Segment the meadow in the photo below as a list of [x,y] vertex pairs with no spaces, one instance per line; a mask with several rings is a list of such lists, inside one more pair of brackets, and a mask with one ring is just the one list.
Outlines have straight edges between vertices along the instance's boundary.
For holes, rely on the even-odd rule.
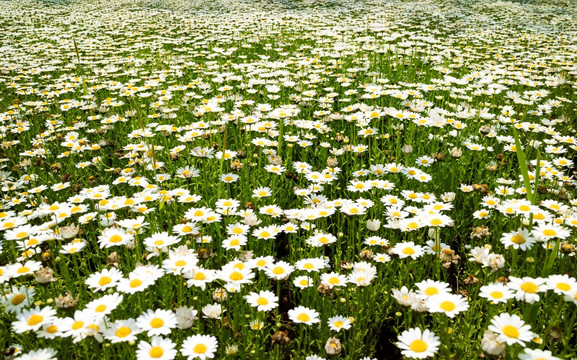
[[44,1],[20,0],[0,2],[0,349],[5,359],[304,359],[569,359],[577,357],[577,282],[576,277],[577,175],[577,3],[570,1],[428,1],[276,0],[112,0]]

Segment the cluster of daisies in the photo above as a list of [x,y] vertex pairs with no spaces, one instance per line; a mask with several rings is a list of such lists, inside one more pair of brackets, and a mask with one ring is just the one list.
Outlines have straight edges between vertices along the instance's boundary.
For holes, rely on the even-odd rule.
[[[369,360],[390,343],[405,358],[449,357],[454,352],[472,358],[480,354],[525,359],[555,359],[576,354],[573,340],[577,285],[573,272],[577,210],[575,170],[577,139],[573,125],[577,83],[575,8],[539,1],[534,4],[483,1],[472,4],[458,2],[300,1],[298,5],[279,1],[123,0],[44,4],[23,0],[0,8],[0,93],[0,320],[9,326],[0,330],[11,359],[85,358],[90,351],[148,360],[197,359],[258,356],[320,360],[333,356]],[[451,331],[476,334],[465,343],[450,340]],[[405,308],[391,321],[390,311],[399,306]],[[392,332],[384,342],[377,334]],[[553,342],[552,329],[562,333]]]

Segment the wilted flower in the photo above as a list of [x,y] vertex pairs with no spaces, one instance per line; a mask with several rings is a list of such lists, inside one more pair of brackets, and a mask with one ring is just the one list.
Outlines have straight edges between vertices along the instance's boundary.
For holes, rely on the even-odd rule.
[[366,226],[369,231],[378,231],[381,225],[381,221],[379,219],[376,219],[372,220],[367,220]]
[[506,343],[498,340],[498,335],[493,332],[489,330],[486,330],[481,341],[481,347],[483,351],[490,355],[498,356],[504,353],[506,349]]
[[60,227],[60,236],[64,239],[69,239],[73,238],[77,235],[79,231],[79,227],[76,225],[70,225],[68,226]]
[[453,147],[450,151],[451,156],[454,158],[460,158],[462,155],[462,150],[456,147]]
[[43,267],[35,273],[37,282],[43,284],[56,281],[56,280],[53,275],[54,273],[52,269],[48,267]]
[[342,349],[342,348],[340,340],[334,337],[330,337],[327,341],[325,345],[325,350],[329,356],[339,355],[341,353]]
[[180,329],[185,329],[189,328],[193,325],[194,321],[198,319],[197,314],[198,312],[191,307],[182,306],[176,309],[175,315],[177,319],[177,327]]
[[60,295],[54,299],[56,307],[61,308],[71,308],[75,306],[78,302],[78,298],[73,298],[71,294],[72,293],[68,292],[64,295],[66,296]]

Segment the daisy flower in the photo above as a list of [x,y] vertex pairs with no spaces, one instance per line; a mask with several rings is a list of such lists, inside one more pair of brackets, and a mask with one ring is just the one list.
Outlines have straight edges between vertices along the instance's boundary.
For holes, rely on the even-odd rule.
[[119,280],[117,287],[118,291],[123,293],[132,294],[137,292],[141,292],[145,290],[150,286],[154,284],[155,280],[153,280],[148,276],[144,274],[138,274],[130,273],[128,279],[122,278],[124,279]]
[[278,302],[279,298],[271,291],[261,291],[258,293],[252,292],[245,296],[245,298],[249,304],[249,305],[253,307],[257,307],[257,311],[269,311],[277,307],[278,307]]
[[24,310],[17,316],[17,320],[12,323],[12,327],[15,333],[19,334],[28,331],[35,331],[41,328],[45,324],[49,323],[56,318],[56,310],[50,307],[41,308],[37,306],[37,307],[28,310]]
[[37,261],[30,260],[22,264],[17,263],[10,266],[7,271],[7,276],[12,278],[16,278],[22,276],[28,276],[32,275],[42,267],[41,263]]
[[162,267],[167,273],[175,275],[176,274],[181,274],[185,272],[190,271],[198,263],[198,259],[196,255],[191,253],[179,254],[171,253],[168,259],[162,261]]
[[528,277],[518,278],[511,276],[509,278],[510,282],[506,285],[512,290],[515,291],[515,298],[518,300],[524,301],[531,304],[536,302],[540,300],[538,293],[547,291],[547,288],[545,285],[545,279],[539,278],[532,278]]
[[537,241],[547,241],[553,239],[565,239],[570,236],[571,232],[567,229],[564,228],[560,225],[553,223],[540,223],[532,229],[532,234]]
[[109,248],[113,246],[117,246],[126,245],[130,243],[135,237],[131,234],[127,233],[124,229],[120,228],[114,228],[110,227],[112,228],[107,228],[102,231],[101,235],[98,236],[98,242],[101,248]]
[[409,358],[423,359],[434,356],[437,351],[438,351],[440,343],[439,338],[433,333],[427,329],[423,331],[419,328],[412,328],[401,333],[396,344],[400,348],[403,355]]
[[391,259],[389,255],[384,253],[376,253],[373,259],[373,261],[380,263],[385,263],[389,261]]
[[241,269],[235,266],[225,265],[218,273],[218,277],[224,281],[239,284],[246,284],[251,283],[255,275],[250,268],[246,267]]
[[392,253],[397,255],[401,258],[411,257],[412,259],[416,259],[424,254],[424,250],[422,246],[413,244],[415,242],[402,242],[396,244],[391,250]]
[[496,281],[495,283],[482,286],[480,290],[479,296],[485,298],[495,304],[500,303],[506,303],[510,299],[515,297],[513,291],[508,287],[502,283]]
[[295,286],[301,289],[302,289],[313,286],[313,280],[312,278],[305,275],[304,275],[294,278],[293,283]]
[[306,243],[314,247],[320,247],[328,244],[335,243],[337,240],[336,236],[335,236],[331,234],[317,233],[311,237],[306,240]]
[[464,297],[460,295],[450,294],[442,294],[429,297],[426,302],[429,312],[434,313],[438,312],[440,313],[444,313],[450,318],[452,318],[459,313],[465,311],[469,308],[469,304]]
[[97,291],[103,291],[109,288],[117,286],[118,282],[123,278],[123,274],[116,268],[113,267],[109,269],[104,269],[99,272],[91,274],[86,280],[86,283],[88,287]]
[[280,261],[274,264],[269,264],[264,270],[267,276],[272,279],[279,280],[283,280],[287,279],[294,270],[294,267],[289,263],[282,261]]
[[157,335],[167,335],[171,333],[171,329],[175,328],[177,324],[176,318],[173,312],[169,310],[156,309],[156,310],[149,309],[141,315],[136,319],[136,324],[141,330],[148,331],[147,335],[150,337]]
[[232,183],[238,180],[239,178],[239,176],[235,174],[229,173],[225,174],[222,174],[220,178],[221,181],[225,183]]
[[519,359],[522,360],[561,360],[561,358],[553,356],[552,352],[548,350],[532,349],[526,348],[525,347],[524,352],[525,353],[519,354]]
[[166,232],[162,232],[156,233],[148,237],[143,240],[144,245],[149,248],[154,249],[163,250],[170,246],[178,243],[181,239],[177,236],[170,235]]
[[332,317],[328,319],[328,324],[330,329],[334,331],[339,332],[342,330],[349,330],[352,324],[351,321],[348,317],[338,315]]
[[18,356],[16,359],[21,360],[57,360],[57,351],[52,348],[45,348],[43,349],[35,350],[24,353]]
[[84,339],[89,335],[90,329],[86,326],[93,323],[95,319],[94,315],[85,310],[75,311],[75,312],[73,317],[64,318],[61,324],[60,329],[65,337],[73,337],[73,343],[76,343]]
[[195,235],[199,234],[200,229],[196,224],[190,223],[187,223],[183,224],[179,224],[174,226],[172,232],[179,236],[191,235]]
[[247,263],[247,266],[251,268],[256,268],[262,270],[264,270],[269,264],[274,263],[274,257],[270,256],[260,256],[262,257],[258,257],[251,260]]
[[498,334],[498,340],[506,342],[509,346],[517,343],[524,346],[526,342],[531,341],[535,335],[530,329],[531,329],[530,325],[525,325],[524,321],[519,316],[506,313],[495,316],[491,321],[491,324],[488,329]]
[[136,352],[136,360],[150,360],[154,359],[167,360],[171,360],[175,358],[178,352],[175,349],[176,344],[169,339],[158,336],[152,336],[150,343],[145,341],[139,341]]
[[271,196],[272,194],[272,192],[270,188],[266,187],[259,187],[253,190],[253,197],[261,198]]
[[268,240],[273,239],[276,237],[277,231],[276,227],[272,226],[266,226],[264,227],[260,227],[254,230],[253,229],[252,236],[253,236],[259,239],[263,239]]
[[312,325],[312,324],[320,322],[319,315],[319,313],[313,309],[308,308],[303,306],[297,306],[297,307],[288,311],[288,315],[290,320],[296,323],[303,323],[307,325]]
[[189,280],[187,280],[187,286],[189,287],[193,286],[200,287],[203,291],[206,287],[206,285],[216,279],[216,271],[199,267],[193,267],[193,269],[189,272],[184,273],[184,277]]
[[104,330],[103,333],[104,338],[105,338],[113,343],[134,341],[137,340],[136,335],[142,331],[136,324],[135,319],[126,319],[124,320],[117,320],[111,324],[111,326]]
[[34,297],[35,291],[33,288],[29,288],[25,286],[19,286],[21,287],[12,286],[11,291],[4,295],[0,295],[0,303],[3,304],[7,311],[12,313],[17,314],[25,307],[30,306]]
[[546,285],[547,289],[553,290],[556,294],[561,295],[570,295],[577,291],[577,283],[576,279],[569,276],[565,274],[563,275],[550,275],[546,280]]
[[511,232],[507,233],[504,233],[500,240],[507,249],[511,246],[515,249],[527,250],[532,248],[535,242],[535,240],[526,229],[520,228],[516,231]]
[[109,314],[120,305],[123,299],[123,295],[116,293],[112,293],[114,294],[106,295],[98,299],[92,301],[86,304],[86,310],[96,316],[102,317]]
[[235,236],[242,235],[247,235],[250,228],[249,226],[238,222],[233,224],[229,224],[226,228],[226,230],[227,234],[232,235],[237,235]]
[[335,286],[345,286],[348,282],[348,280],[346,276],[333,272],[329,272],[331,273],[326,273],[322,274],[320,279],[321,283],[329,287],[329,288],[333,288]]
[[299,270],[303,270],[309,272],[317,272],[329,266],[326,260],[321,258],[308,258],[306,259],[302,259],[298,260],[295,264],[295,268]]
[[415,285],[418,289],[416,293],[422,298],[426,298],[431,297],[436,295],[449,294],[450,292],[450,287],[448,283],[432,280],[428,279],[417,283]]
[[181,354],[188,357],[188,360],[190,360],[198,358],[202,360],[209,358],[213,358],[217,349],[218,343],[216,337],[209,335],[192,335],[184,340],[181,350]]

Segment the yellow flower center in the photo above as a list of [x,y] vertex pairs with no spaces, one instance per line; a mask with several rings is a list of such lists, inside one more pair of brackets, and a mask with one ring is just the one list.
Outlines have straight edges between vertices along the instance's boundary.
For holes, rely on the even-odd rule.
[[445,311],[449,312],[453,311],[456,307],[454,303],[450,301],[445,301],[440,304],[440,308],[444,310]]
[[53,326],[50,326],[46,328],[46,332],[52,334],[58,331],[58,329],[56,325],[51,325]]
[[408,247],[402,250],[403,254],[410,255],[411,255],[415,254],[415,250],[413,249],[414,248]]
[[106,285],[110,283],[111,283],[112,279],[111,278],[107,276],[102,276],[98,282],[99,285],[102,286]]
[[156,347],[152,347],[149,351],[149,354],[151,358],[160,358],[163,356],[164,352],[164,351],[161,347],[155,346]]
[[427,296],[430,296],[435,295],[439,293],[438,289],[434,287],[427,287],[424,292]]
[[526,282],[521,285],[521,290],[527,293],[531,293],[532,294],[537,292],[539,288],[538,287],[537,285],[532,282]]
[[490,296],[496,299],[504,298],[502,297],[504,296],[502,292],[498,291],[494,291],[490,293]]
[[18,274],[23,274],[28,272],[31,270],[27,267],[23,266],[24,267],[20,267],[17,271]]
[[264,297],[259,297],[256,301],[258,305],[266,305],[270,302]]
[[526,240],[522,235],[518,234],[515,234],[511,239],[512,242],[518,244],[523,244],[527,241]]
[[200,272],[196,272],[194,276],[194,279],[197,280],[204,280],[206,277],[204,273]]
[[518,338],[520,334],[517,328],[511,325],[505,325],[501,330],[505,336],[512,338]]
[[22,303],[25,299],[26,298],[25,295],[21,294],[18,294],[14,296],[11,301],[12,305],[14,305],[16,306]]
[[186,261],[184,260],[177,260],[175,263],[176,266],[181,267],[186,265]]
[[308,322],[310,320],[310,316],[309,315],[305,313],[302,313],[297,316],[297,319],[302,322]]
[[134,279],[130,281],[129,285],[131,288],[135,288],[141,286],[143,282],[139,279]]
[[571,287],[569,284],[565,283],[558,283],[556,286],[559,290],[564,291],[568,291],[572,288]]
[[557,234],[558,233],[554,230],[550,229],[546,229],[543,231],[543,235],[548,236],[556,236]]
[[414,352],[419,353],[425,352],[428,348],[428,346],[426,342],[420,339],[416,339],[418,340],[414,340],[410,345],[410,350]]
[[116,235],[111,236],[109,240],[109,242],[116,243],[120,242],[124,239],[119,235],[115,234]]
[[73,330],[77,330],[83,327],[84,326],[84,322],[82,321],[75,321],[72,325],[71,327]]
[[38,324],[44,320],[43,316],[35,314],[33,314],[26,323],[30,326],[34,326]]
[[285,273],[285,272],[284,268],[283,268],[279,266],[275,266],[277,267],[273,268],[272,272],[277,275],[279,275]]
[[116,332],[115,333],[116,336],[120,338],[124,338],[131,334],[132,332],[132,330],[128,327],[124,326],[119,328],[118,328]]
[[230,279],[234,281],[238,281],[244,279],[244,277],[242,273],[237,271],[233,271],[229,276]]
[[159,328],[163,326],[164,326],[164,321],[161,319],[159,318],[155,318],[150,321],[150,326],[154,328]]
[[204,344],[198,344],[194,346],[193,351],[198,354],[204,354],[207,350],[208,349],[206,345]]

